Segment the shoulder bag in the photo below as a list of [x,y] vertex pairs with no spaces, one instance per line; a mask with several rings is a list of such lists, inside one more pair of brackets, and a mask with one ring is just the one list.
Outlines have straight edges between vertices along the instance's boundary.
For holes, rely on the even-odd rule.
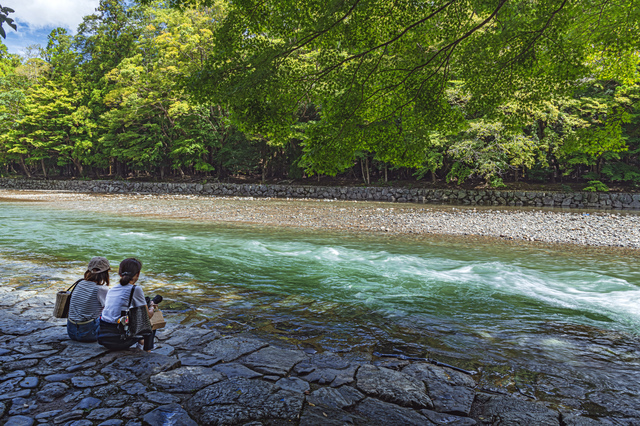
[[132,286],[127,311],[123,312],[121,317],[117,320],[118,328],[120,331],[121,339],[125,340],[133,336],[142,336],[152,333],[152,328],[148,313],[148,308],[146,304],[138,307],[131,307],[133,296],[136,286]]
[[83,279],[79,279],[66,291],[60,291],[56,293],[56,300],[53,313],[55,318],[68,318],[69,309],[70,305],[71,295],[76,286]]

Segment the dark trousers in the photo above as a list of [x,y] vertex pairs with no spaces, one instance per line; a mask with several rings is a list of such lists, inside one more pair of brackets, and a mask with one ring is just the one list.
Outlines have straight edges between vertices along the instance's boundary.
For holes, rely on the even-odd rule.
[[127,339],[122,339],[120,332],[117,327],[117,324],[106,322],[100,319],[100,327],[98,337],[98,343],[108,349],[114,351],[127,349],[136,343],[141,339],[144,339],[144,350],[152,350],[154,346],[155,329],[151,334],[143,336],[134,336]]

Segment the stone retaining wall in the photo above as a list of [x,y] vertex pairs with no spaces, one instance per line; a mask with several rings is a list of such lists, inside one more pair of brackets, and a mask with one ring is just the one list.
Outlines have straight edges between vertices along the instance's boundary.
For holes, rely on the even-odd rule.
[[267,197],[282,198],[305,198],[422,203],[433,203],[459,205],[559,207],[568,208],[599,208],[636,209],[640,208],[640,193],[607,193],[585,192],[568,193],[560,192],[484,190],[438,189],[375,187],[332,187],[254,184],[210,183],[168,183],[95,180],[93,181],[20,179],[0,178],[0,188],[5,189],[32,190],[52,190],[77,192],[120,193],[187,194],[199,195]]

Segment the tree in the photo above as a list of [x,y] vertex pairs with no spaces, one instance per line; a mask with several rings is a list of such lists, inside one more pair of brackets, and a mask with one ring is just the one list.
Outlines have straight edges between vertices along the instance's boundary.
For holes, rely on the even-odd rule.
[[8,17],[9,14],[15,12],[14,10],[8,7],[3,7],[0,4],[0,35],[2,38],[6,38],[6,33],[3,27],[5,23],[16,31],[17,31],[17,27],[13,19]]
[[[447,91],[453,79],[460,81],[469,97],[468,110],[490,114],[515,97],[522,103],[536,105],[550,92],[567,95],[580,86],[581,78],[608,73],[633,79],[637,71],[639,1],[543,0],[473,0],[462,2],[451,0],[419,1],[351,0],[239,0],[230,3],[228,11],[215,35],[216,53],[192,80],[194,91],[203,100],[224,100],[233,115],[242,116],[243,129],[262,135],[278,145],[296,136],[296,113],[303,104],[319,105],[321,121],[309,123],[305,132],[305,144],[309,162],[319,172],[335,173],[350,166],[365,142],[374,146],[377,153],[393,164],[420,166],[430,139],[416,134],[458,131],[464,123],[457,108],[447,101]],[[204,3],[196,0],[177,0],[169,2],[180,7]]]

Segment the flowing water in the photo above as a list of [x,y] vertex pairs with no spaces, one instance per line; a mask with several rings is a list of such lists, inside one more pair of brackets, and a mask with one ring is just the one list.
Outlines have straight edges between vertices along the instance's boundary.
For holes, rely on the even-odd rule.
[[528,396],[583,410],[588,414],[640,419],[637,403],[640,386],[640,253],[632,251],[543,246],[481,240],[349,234],[157,219],[62,210],[38,203],[0,202],[0,285],[28,288],[49,287],[63,288],[83,272],[89,257],[104,254],[115,266],[120,259],[133,256],[143,260],[142,282],[146,295],[163,294],[174,321],[202,321],[224,332],[250,331],[270,334],[315,350],[382,352],[427,357],[475,371],[480,389],[517,391]]

